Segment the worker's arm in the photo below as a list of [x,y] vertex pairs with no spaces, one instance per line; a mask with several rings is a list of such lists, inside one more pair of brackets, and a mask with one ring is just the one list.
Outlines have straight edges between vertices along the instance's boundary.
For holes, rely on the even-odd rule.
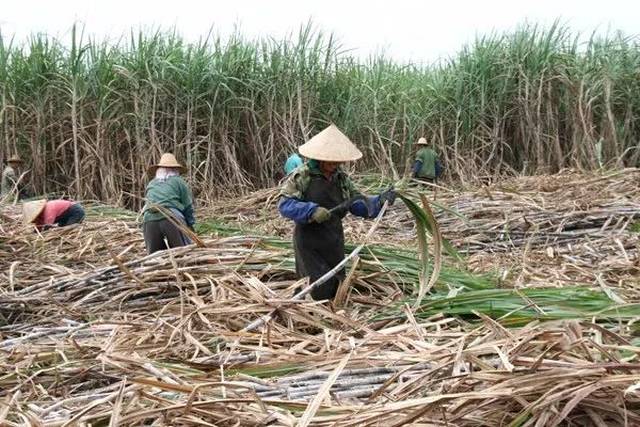
[[359,217],[366,218],[375,218],[379,212],[380,208],[379,203],[379,196],[375,196],[371,197],[368,197],[369,201],[369,206],[371,209],[368,208],[366,203],[362,200],[358,200],[353,203],[352,204],[349,210],[351,214]]
[[189,228],[193,229],[194,226],[196,222],[195,218],[193,205],[189,205],[183,210],[183,214],[186,223]]
[[[354,201],[349,208],[349,212],[353,215],[364,218],[376,218],[381,208],[380,196],[367,196],[368,201],[360,200]],[[350,198],[353,198],[362,194],[356,187],[351,179],[345,175],[346,185]]]
[[443,166],[441,162],[438,158],[436,158],[435,163],[435,177],[438,178],[442,175],[443,171]]
[[305,224],[309,223],[314,212],[318,207],[317,203],[303,201],[298,199],[282,196],[278,205],[279,212],[282,216],[300,224]]
[[421,169],[423,164],[422,160],[418,159],[416,159],[414,163],[412,171],[414,177],[417,176],[417,175]]
[[318,204],[304,200],[303,196],[305,185],[308,181],[308,171],[304,168],[297,168],[286,180],[281,190],[281,197],[278,206],[279,211],[282,216],[300,224],[305,224],[309,223],[314,212],[318,208]]
[[196,222],[195,217],[195,213],[193,203],[193,199],[192,194],[188,186],[185,181],[181,177],[177,177],[176,181],[179,187],[180,201],[184,207],[182,211],[186,224],[189,228],[193,228]]
[[368,197],[369,207],[367,205],[363,200],[356,200],[351,206],[350,212],[357,216],[368,218],[374,218],[378,216],[385,202],[387,202],[390,206],[394,204],[396,196],[396,192],[392,187],[378,195],[379,196]]

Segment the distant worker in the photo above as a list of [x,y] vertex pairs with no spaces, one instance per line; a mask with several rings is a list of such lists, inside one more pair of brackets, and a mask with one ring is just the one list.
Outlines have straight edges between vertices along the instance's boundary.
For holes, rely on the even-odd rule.
[[23,219],[25,223],[29,224],[33,223],[39,230],[44,230],[55,227],[63,227],[80,223],[84,220],[85,214],[84,210],[80,204],[71,200],[57,199],[59,200],[50,200],[43,199],[23,203]]
[[[357,160],[363,156],[360,151],[335,125],[331,125],[299,147],[300,153],[308,160],[306,164],[299,167],[288,177],[281,191],[281,199],[278,206],[281,215],[295,222],[294,243],[296,270],[299,277],[309,277],[312,283],[331,270],[344,259],[344,234],[341,220],[347,213],[366,218],[375,218],[386,200],[393,204],[396,192],[389,190],[375,197],[365,197],[358,192],[350,178],[340,167],[342,163]],[[340,282],[345,276],[343,269],[328,281],[310,292],[314,300],[331,299],[335,297]]]
[[428,182],[437,183],[437,179],[442,175],[442,166],[435,151],[429,145],[424,137],[421,137],[416,144],[419,148],[416,154],[415,161],[413,168],[413,176],[414,178]]
[[187,184],[180,175],[184,171],[184,167],[178,163],[173,154],[165,153],[158,164],[149,167],[149,174],[153,177],[146,187],[146,202],[143,212],[143,233],[147,252],[151,254],[160,250],[188,245],[191,241],[188,236],[184,233],[167,217],[169,212],[175,222],[185,225],[192,230],[195,223],[194,211],[192,194]]
[[286,176],[290,175],[296,169],[304,164],[304,160],[303,159],[299,154],[295,153],[294,152],[286,161],[284,167],[284,171]]
[[0,194],[3,198],[13,193],[12,199],[22,199],[27,196],[25,183],[20,180],[21,176],[20,176],[23,163],[22,159],[18,156],[14,155],[7,160],[7,164],[2,173],[2,179],[1,183]]

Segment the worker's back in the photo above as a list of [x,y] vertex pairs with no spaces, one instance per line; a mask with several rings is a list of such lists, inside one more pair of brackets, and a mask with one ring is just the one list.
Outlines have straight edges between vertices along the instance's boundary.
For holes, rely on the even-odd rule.
[[434,179],[437,177],[436,165],[437,159],[437,154],[432,148],[428,147],[422,147],[416,154],[416,161],[421,161],[421,166],[415,175],[419,178],[423,178]]

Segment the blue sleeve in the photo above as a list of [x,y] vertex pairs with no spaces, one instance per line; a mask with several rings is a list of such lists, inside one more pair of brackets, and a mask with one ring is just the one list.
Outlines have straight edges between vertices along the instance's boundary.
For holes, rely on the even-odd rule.
[[440,177],[442,175],[443,169],[442,163],[441,163],[439,159],[436,159],[435,166],[435,175],[436,177]]
[[312,214],[318,206],[315,202],[305,202],[298,199],[283,196],[278,205],[279,212],[282,216],[300,224],[307,224],[309,221]]
[[370,208],[371,207],[372,211],[368,213],[367,204],[362,200],[357,200],[351,204],[350,213],[356,216],[367,218],[376,218],[381,208],[380,203],[380,196],[373,196],[368,198]]
[[413,168],[413,173],[416,174],[419,172],[422,167],[422,163],[424,163],[420,160],[416,160],[414,163]]
[[192,226],[194,225],[196,221],[194,215],[194,210],[193,205],[189,205],[184,209],[183,213],[185,220],[185,221],[188,226]]

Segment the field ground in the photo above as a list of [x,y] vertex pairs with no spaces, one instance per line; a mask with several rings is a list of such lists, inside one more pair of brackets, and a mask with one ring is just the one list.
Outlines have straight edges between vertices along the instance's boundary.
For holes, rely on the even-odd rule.
[[[445,254],[436,284],[421,302],[415,296],[421,272],[416,249],[416,222],[400,200],[392,207],[356,261],[350,265],[346,298],[332,305],[289,299],[301,282],[295,279],[290,241],[291,225],[276,213],[277,189],[266,189],[238,199],[226,199],[197,209],[202,247],[192,246],[146,256],[135,213],[87,201],[88,218],[84,224],[37,234],[19,223],[19,206],[4,206],[0,214],[0,425],[308,425],[321,426],[390,425],[463,426],[640,425],[640,169],[627,169],[598,175],[565,172],[558,175],[516,178],[477,188],[461,189],[410,187],[402,192],[417,201],[418,192],[425,191],[445,239],[456,249]],[[345,220],[348,241],[359,244],[371,226],[370,221]],[[387,183],[368,175],[358,180],[362,189],[373,192]],[[245,326],[277,309],[266,326],[248,332]],[[432,272],[438,256],[432,252]]]

